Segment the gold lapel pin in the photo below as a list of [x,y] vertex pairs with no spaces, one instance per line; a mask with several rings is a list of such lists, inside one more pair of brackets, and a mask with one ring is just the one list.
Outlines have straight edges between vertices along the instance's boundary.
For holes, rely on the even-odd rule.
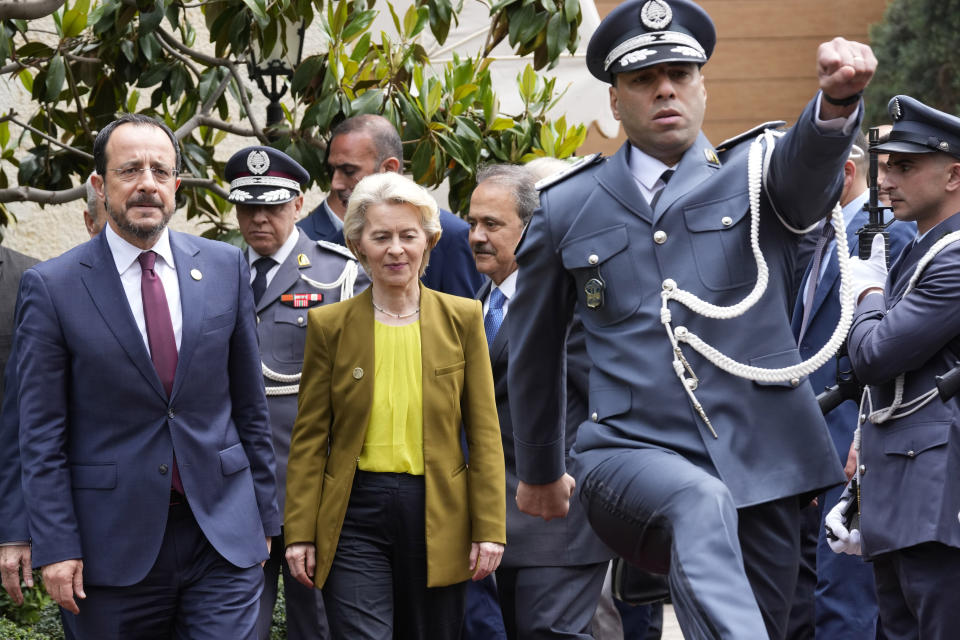
[[298,267],[302,268],[309,267],[311,263],[310,263],[309,259],[306,254],[302,253],[298,253],[297,259]]

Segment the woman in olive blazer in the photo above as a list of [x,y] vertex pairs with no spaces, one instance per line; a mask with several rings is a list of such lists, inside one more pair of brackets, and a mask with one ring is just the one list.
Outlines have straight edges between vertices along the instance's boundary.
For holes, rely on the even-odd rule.
[[[359,236],[370,229],[363,220],[358,231],[353,201],[367,194],[367,205],[384,198],[393,206],[399,201],[419,203],[415,190],[424,190],[399,174],[387,173],[366,177],[354,190],[345,225],[346,240],[370,275],[373,285],[354,299],[310,310],[303,373],[288,466],[287,497],[284,532],[291,571],[297,578],[323,588],[342,540],[341,531],[354,488],[372,405],[375,381],[374,324],[385,320],[382,314],[398,318],[419,313],[422,373],[423,490],[425,494],[426,588],[442,587],[481,578],[496,569],[505,539],[504,461],[480,302],[428,290],[415,278],[425,267],[429,251],[439,238],[439,223],[435,232],[428,212],[422,216],[427,238],[423,262],[413,273],[414,283],[400,283],[416,310],[406,314],[385,312],[404,309],[402,300],[387,297],[401,258],[378,258]],[[328,614],[336,637],[338,612],[324,590]],[[360,603],[350,615],[363,617],[374,604]],[[461,432],[470,456],[467,464],[461,442]],[[398,637],[414,637],[419,634],[396,631]],[[436,617],[436,611],[425,611],[426,618]]]

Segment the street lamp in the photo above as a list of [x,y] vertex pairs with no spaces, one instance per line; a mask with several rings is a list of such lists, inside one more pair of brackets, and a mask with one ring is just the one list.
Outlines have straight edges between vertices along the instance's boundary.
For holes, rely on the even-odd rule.
[[279,38],[270,54],[263,56],[257,42],[253,43],[252,50],[247,64],[249,76],[257,85],[269,102],[266,115],[266,129],[271,129],[283,121],[283,111],[279,101],[289,87],[284,80],[292,78],[295,69],[301,60],[305,29],[305,19],[298,22],[285,21],[283,33],[286,41],[286,52]]

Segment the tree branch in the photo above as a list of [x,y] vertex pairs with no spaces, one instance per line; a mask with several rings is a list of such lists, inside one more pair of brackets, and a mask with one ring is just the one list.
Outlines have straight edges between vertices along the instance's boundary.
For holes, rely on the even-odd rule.
[[52,14],[64,4],[64,0],[5,0],[0,3],[0,19],[16,19],[29,20],[41,18]]
[[91,144],[94,139],[94,137],[84,116],[84,110],[72,71],[69,64],[65,64],[65,68],[69,86],[77,107],[77,116],[82,128]]
[[6,121],[10,121],[24,129],[28,130],[51,143],[68,151],[89,160],[94,160],[92,155],[84,151],[65,144],[28,124],[18,121],[14,116],[15,112],[11,112],[0,118],[0,122]]
[[156,31],[162,40],[166,42],[169,46],[188,56],[209,66],[228,66],[232,63],[229,59],[219,58],[201,53],[188,47],[172,36],[161,27],[157,27]]
[[0,203],[28,201],[43,204],[62,204],[86,197],[86,186],[82,184],[65,190],[51,191],[33,188],[28,186],[0,189]]
[[177,139],[181,140],[188,136],[195,129],[203,123],[202,119],[208,115],[212,108],[223,93],[231,80],[231,76],[227,73],[218,86],[211,94],[203,104],[198,112],[193,115],[190,119],[175,132]]
[[181,180],[181,187],[197,188],[196,187],[207,189],[226,200],[229,196],[229,192],[218,185],[214,179],[189,177],[183,177]]
[[199,117],[199,125],[210,127],[240,136],[247,137],[257,137],[256,132],[251,128],[246,128],[226,122],[210,116],[203,115]]
[[269,140],[258,123],[256,118],[253,113],[248,99],[244,90],[243,85],[235,66],[231,61],[227,65],[237,85],[238,92],[245,112],[258,140],[265,145],[269,145]]
[[94,58],[83,56],[76,55],[68,52],[63,52],[64,57],[72,61],[91,64],[102,65],[103,61],[98,58]]
[[4,75],[12,72],[17,71],[28,68],[28,65],[24,64],[18,60],[10,63],[1,67],[0,68],[0,75]]
[[192,71],[194,75],[199,79],[201,75],[200,73],[188,58],[169,45],[166,40],[160,37],[159,41],[161,45],[170,55],[179,60]]

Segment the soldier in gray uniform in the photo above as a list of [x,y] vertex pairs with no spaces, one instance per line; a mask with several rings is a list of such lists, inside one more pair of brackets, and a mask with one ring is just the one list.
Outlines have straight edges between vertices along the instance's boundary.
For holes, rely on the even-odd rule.
[[[311,240],[294,225],[304,204],[300,186],[310,180],[306,170],[286,154],[270,147],[254,146],[237,151],[226,164],[225,177],[230,183],[230,201],[235,203],[240,230],[247,244],[258,323],[258,332],[277,466],[277,484],[280,509],[284,509],[287,463],[292,429],[297,411],[297,399],[309,308],[350,298],[368,286],[369,281],[347,248],[333,243]],[[284,557],[285,546],[282,535],[273,542],[270,558],[265,565],[265,586],[261,598],[257,630],[259,640],[269,640],[272,614],[277,593],[278,571],[283,571],[288,639],[313,640],[330,637],[320,591],[308,588],[291,578]]]
[[858,125],[861,93],[877,64],[870,47],[838,38],[819,47],[817,59],[820,90],[785,135],[752,133],[714,148],[700,131],[707,99],[701,68],[715,48],[715,29],[708,15],[690,0],[627,0],[605,18],[588,44],[587,65],[593,75],[610,83],[611,107],[630,139],[612,159],[590,158],[545,187],[517,255],[520,277],[509,315],[526,321],[508,323],[510,352],[509,382],[519,484],[517,499],[520,510],[547,518],[564,515],[575,484],[565,467],[563,431],[563,343],[575,310],[583,324],[591,367],[587,420],[578,431],[571,465],[590,524],[604,542],[629,561],[666,574],[680,624],[687,638],[783,638],[799,562],[799,508],[814,493],[844,480],[812,388],[803,376],[789,315],[799,236],[831,211],[840,194],[842,169]]
[[934,379],[955,367],[960,354],[960,118],[935,110],[905,95],[892,98],[889,108],[894,124],[888,140],[871,151],[889,154],[881,190],[888,196],[896,219],[916,222],[918,236],[887,269],[881,238],[875,238],[870,259],[853,261],[852,277],[858,301],[849,341],[849,355],[860,383],[868,384],[869,402],[864,403],[860,463],[860,543],[839,517],[846,498],[825,519],[836,539],[831,545],[836,552],[861,553],[873,562],[880,618],[885,636],[894,639],[944,640],[957,637],[955,616],[960,608],[960,484],[960,403],[956,397],[941,401]]

